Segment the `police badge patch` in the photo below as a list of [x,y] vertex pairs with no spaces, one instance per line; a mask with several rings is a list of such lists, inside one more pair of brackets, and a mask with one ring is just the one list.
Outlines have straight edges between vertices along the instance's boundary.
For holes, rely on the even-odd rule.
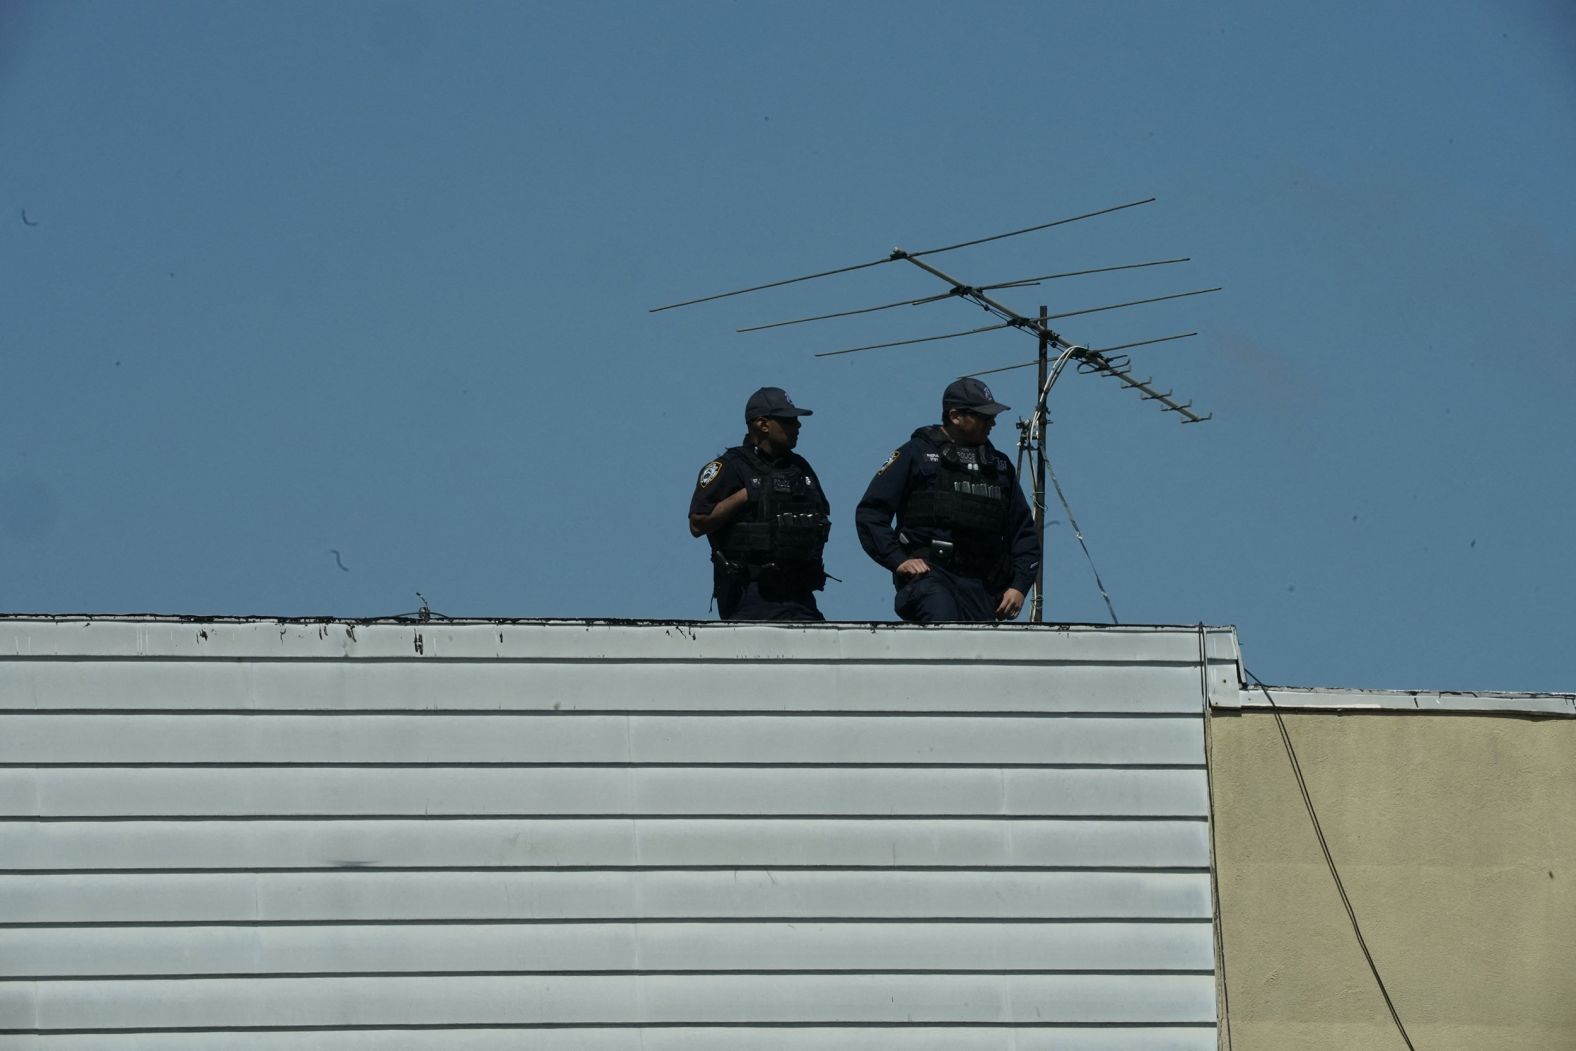
[[889,468],[899,457],[901,450],[896,448],[878,470],[875,474],[879,475]]
[[701,472],[698,479],[697,488],[704,488],[710,485],[719,476],[723,464],[718,460],[714,460],[706,465]]

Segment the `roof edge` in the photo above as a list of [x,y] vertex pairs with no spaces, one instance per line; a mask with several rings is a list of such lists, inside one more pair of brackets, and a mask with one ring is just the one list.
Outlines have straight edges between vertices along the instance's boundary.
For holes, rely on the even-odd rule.
[[1211,697],[1211,708],[1244,711],[1281,711],[1345,713],[1514,715],[1565,718],[1576,718],[1576,694],[1467,691],[1377,690],[1267,686],[1262,689],[1244,688],[1234,696],[1222,692]]

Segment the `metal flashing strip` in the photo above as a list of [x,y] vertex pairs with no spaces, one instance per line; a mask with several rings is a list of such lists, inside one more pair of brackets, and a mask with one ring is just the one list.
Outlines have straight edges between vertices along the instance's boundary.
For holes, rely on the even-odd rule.
[[[1276,708],[1282,710],[1363,713],[1474,714],[1576,718],[1576,694],[1377,690],[1281,687],[1269,687]],[[1212,708],[1231,710],[1267,710],[1272,707],[1261,689],[1243,689],[1234,695],[1211,692],[1210,703]]]
[[[862,661],[1171,664],[1197,667],[1197,626],[1030,625],[913,625],[890,623],[783,624],[664,621],[557,620],[361,620],[139,616],[11,616],[0,617],[0,660],[127,658],[286,660],[328,659],[509,660],[671,661],[686,664],[708,660],[856,662]],[[1209,662],[1239,664],[1240,654],[1234,627],[1206,627]],[[1234,693],[1241,676],[1231,676]]]

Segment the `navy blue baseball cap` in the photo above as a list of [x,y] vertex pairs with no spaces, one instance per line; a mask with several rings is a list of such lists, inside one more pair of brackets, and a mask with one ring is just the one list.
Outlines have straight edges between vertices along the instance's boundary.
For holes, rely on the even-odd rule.
[[988,386],[979,379],[972,377],[963,377],[949,384],[944,392],[942,402],[943,415],[948,409],[958,409],[983,415],[994,416],[1009,409],[1009,406],[996,402]]
[[747,402],[745,410],[745,421],[749,423],[760,417],[788,418],[812,415],[812,410],[795,406],[788,394],[780,387],[762,387],[752,394]]

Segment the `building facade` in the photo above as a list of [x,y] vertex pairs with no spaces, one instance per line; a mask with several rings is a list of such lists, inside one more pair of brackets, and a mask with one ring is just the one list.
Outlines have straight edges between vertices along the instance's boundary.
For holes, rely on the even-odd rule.
[[1286,725],[1341,877],[1403,1021],[1431,1047],[1574,1047],[1570,997],[1554,996],[1573,969],[1572,699],[1503,697],[1470,716],[1437,697],[1273,690],[1279,714],[1246,690],[1231,628],[346,621],[108,618],[0,618],[0,1037],[19,1048],[693,1048],[1176,1049],[1401,1046],[1332,885],[1277,727]]

